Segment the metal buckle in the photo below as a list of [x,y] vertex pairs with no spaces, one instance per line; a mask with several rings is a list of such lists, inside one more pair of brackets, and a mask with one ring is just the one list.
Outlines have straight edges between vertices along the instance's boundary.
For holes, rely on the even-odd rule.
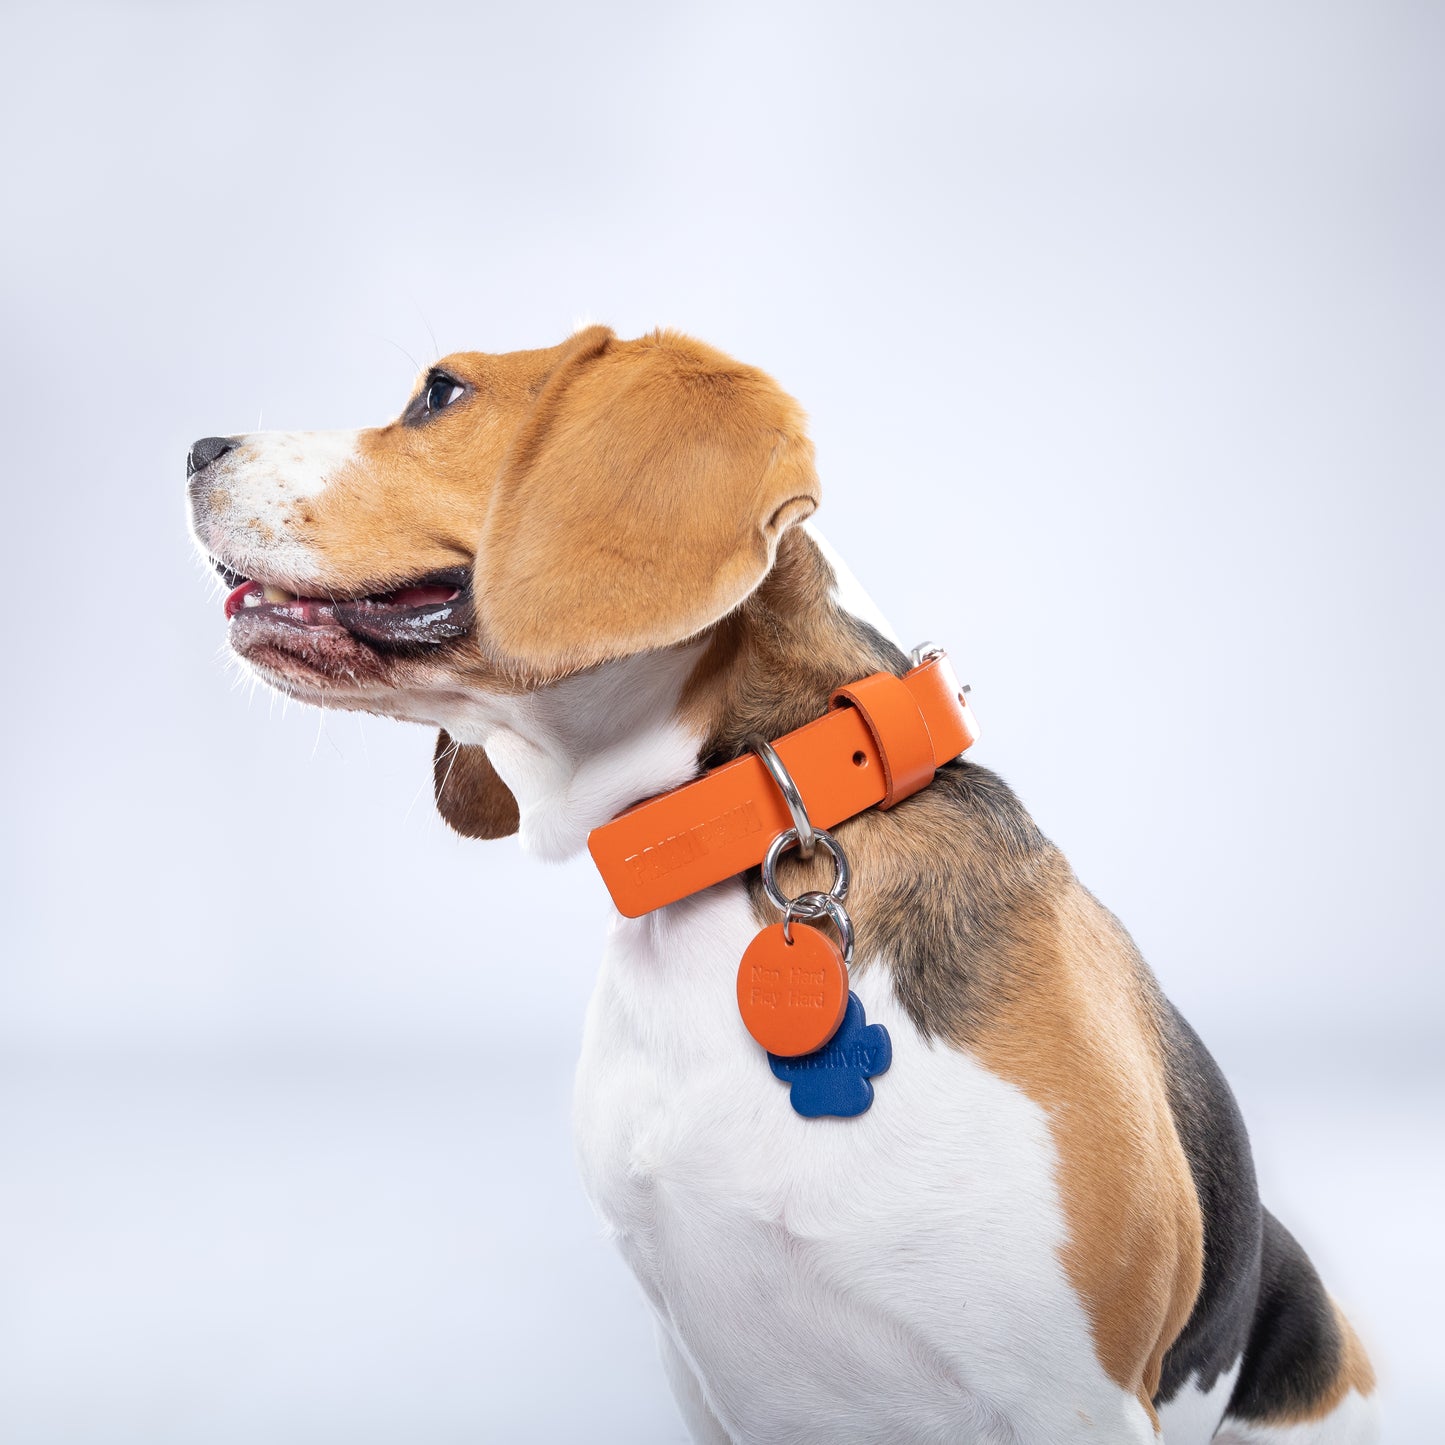
[[945,649],[933,642],[925,641],[914,647],[909,654],[911,666],[915,668],[932,659],[945,654]]
[[[936,644],[926,641],[914,647],[909,654],[910,663],[912,668],[916,668],[936,657],[945,656],[947,650]],[[965,695],[971,692],[971,684],[962,684],[959,691]]]

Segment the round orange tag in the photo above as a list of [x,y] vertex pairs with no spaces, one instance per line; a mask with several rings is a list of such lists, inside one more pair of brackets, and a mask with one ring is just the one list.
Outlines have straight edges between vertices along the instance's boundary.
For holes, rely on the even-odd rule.
[[794,1057],[818,1050],[833,1037],[842,1022],[848,999],[847,973],[840,950],[825,933],[801,923],[794,923],[789,944],[782,923],[763,929],[743,954],[738,973],[737,996],[741,1016],[751,1036],[770,1053],[784,1057]]

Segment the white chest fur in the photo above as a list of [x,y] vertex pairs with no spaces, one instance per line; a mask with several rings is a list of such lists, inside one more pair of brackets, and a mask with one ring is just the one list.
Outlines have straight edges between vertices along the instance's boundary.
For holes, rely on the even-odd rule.
[[737,961],[756,928],[741,883],[730,882],[650,916],[615,925],[589,1015],[575,1098],[579,1151],[585,1184],[723,1430],[736,1441],[1123,1442],[1156,1438],[1140,1405],[1102,1373],[1083,1311],[1057,1260],[1064,1229],[1055,1180],[1056,1155],[1044,1113],[1023,1094],[950,1046],[925,1042],[892,998],[885,971],[875,967],[854,982],[870,1019],[890,1027],[895,1056],[870,1112],[851,1120],[800,1118],[738,1018],[733,990]]

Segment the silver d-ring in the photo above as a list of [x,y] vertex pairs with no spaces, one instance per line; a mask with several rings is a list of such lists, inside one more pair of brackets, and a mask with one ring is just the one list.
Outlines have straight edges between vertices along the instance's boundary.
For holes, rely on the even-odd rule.
[[[795,830],[788,829],[777,835],[769,846],[762,863],[762,878],[765,890],[776,907],[784,911],[788,910],[791,901],[782,893],[776,878],[777,861],[784,850],[798,841]],[[835,879],[827,896],[839,903],[846,897],[851,879],[851,871],[843,849],[831,835],[822,829],[816,829],[815,839],[822,844],[832,856],[835,866]]]
[[759,736],[749,738],[749,746],[764,764],[782,794],[792,818],[801,856],[807,861],[813,855],[817,833],[811,824],[801,793],[782,760],[768,741]]

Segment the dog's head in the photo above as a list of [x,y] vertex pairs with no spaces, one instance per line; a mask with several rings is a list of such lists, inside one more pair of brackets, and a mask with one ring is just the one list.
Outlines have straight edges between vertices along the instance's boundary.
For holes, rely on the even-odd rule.
[[[397,421],[363,431],[242,435],[198,441],[187,460],[193,534],[233,589],[227,600],[231,647],[268,683],[303,701],[436,722],[439,697],[525,691],[587,668],[694,638],[736,608],[767,575],[785,529],[813,511],[820,493],[801,410],[769,377],[673,331],[621,342],[605,327],[590,327],[547,351],[450,355],[428,371]],[[516,830],[516,806],[479,748],[471,748],[459,773],[453,760],[444,814],[473,836],[498,836]]]

